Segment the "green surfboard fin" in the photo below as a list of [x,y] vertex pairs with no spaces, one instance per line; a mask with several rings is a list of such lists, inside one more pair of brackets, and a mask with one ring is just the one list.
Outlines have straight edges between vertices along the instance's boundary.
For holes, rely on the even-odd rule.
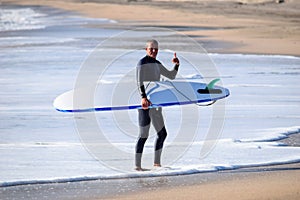
[[213,89],[215,84],[219,81],[221,80],[218,78],[213,80],[209,83],[208,82],[206,89],[211,90],[209,89]]
[[218,78],[213,80],[208,84],[207,85],[205,89],[198,89],[197,92],[201,94],[221,94],[222,92],[222,90],[218,89],[214,89],[215,84],[219,81],[221,80]]

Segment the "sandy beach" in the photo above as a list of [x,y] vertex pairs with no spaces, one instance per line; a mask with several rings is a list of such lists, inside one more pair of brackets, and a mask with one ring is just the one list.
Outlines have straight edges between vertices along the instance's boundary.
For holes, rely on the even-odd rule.
[[144,1],[140,0],[136,1],[115,0],[111,1],[100,0],[90,1],[71,0],[67,1],[47,0],[42,1],[34,0],[26,0],[22,1],[10,0],[2,0],[1,3],[14,3],[26,5],[43,5],[50,6],[80,13],[86,16],[97,18],[107,18],[119,21],[118,26],[160,26],[169,28],[182,27],[207,27],[212,29],[205,30],[182,31],[189,36],[193,36],[199,43],[212,42],[217,42],[221,45],[207,50],[210,52],[235,53],[268,54],[295,55],[300,55],[299,43],[300,39],[300,29],[299,16],[300,2],[295,0],[288,0],[284,3],[275,3],[275,1],[266,0],[242,1],[187,1],[160,1],[156,0],[152,1]]
[[[237,199],[241,200],[258,199],[262,200],[273,199],[286,199],[295,200],[300,198],[299,183],[299,177],[300,173],[299,168],[299,164],[292,164],[290,165],[278,166],[262,168],[245,169],[234,171],[223,172],[212,174],[206,174],[194,175],[194,177],[186,177],[188,178],[180,177],[170,179],[171,184],[168,186],[160,186],[159,184],[157,188],[139,192],[135,192],[132,194],[126,194],[119,197],[106,198],[110,200],[114,200],[123,199],[121,200],[142,199],[146,200],[155,199],[174,199],[178,200],[185,199],[197,200],[202,199],[216,200],[221,199],[226,200]],[[186,183],[190,181],[192,183]]]
[[[273,1],[200,1],[162,1],[155,0],[149,1],[132,1],[128,2],[124,0],[101,1],[69,0],[64,1],[54,0],[0,0],[0,4],[35,5],[49,6],[79,13],[92,18],[108,18],[120,22],[114,25],[102,25],[106,26],[119,26],[123,28],[142,26],[156,26],[170,28],[183,28],[182,33],[191,36],[205,47],[210,53],[239,53],[293,55],[300,56],[300,0],[286,0],[284,4]],[[88,183],[90,187],[80,187],[84,183],[44,185],[37,189],[31,188],[32,186],[20,186],[19,193],[29,190],[35,192],[44,188],[49,192],[57,192],[56,199],[67,199],[75,190],[79,197],[74,199],[194,199],[296,199],[300,199],[300,164],[293,164],[263,167],[258,167],[224,171],[216,173],[210,173],[173,177],[165,177],[154,179],[136,179],[117,183],[128,189],[115,196],[119,188],[112,184],[104,194],[99,194],[98,188],[104,187],[104,183],[100,181]],[[189,27],[206,27],[206,30],[194,29],[189,31]],[[297,142],[289,141],[295,146],[300,146],[299,136]],[[65,190],[65,187],[70,187],[76,185],[75,189]],[[129,187],[127,183],[135,182]],[[139,187],[134,188],[138,182]]]

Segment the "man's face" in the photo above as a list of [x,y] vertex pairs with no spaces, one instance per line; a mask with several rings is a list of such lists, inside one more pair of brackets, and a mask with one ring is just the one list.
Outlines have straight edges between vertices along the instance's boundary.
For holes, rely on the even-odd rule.
[[154,43],[149,43],[146,49],[147,55],[151,57],[156,59],[156,57],[158,53],[158,45]]

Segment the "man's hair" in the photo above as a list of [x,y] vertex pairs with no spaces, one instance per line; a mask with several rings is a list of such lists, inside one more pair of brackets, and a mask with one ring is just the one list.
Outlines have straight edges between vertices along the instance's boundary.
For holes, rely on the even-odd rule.
[[146,45],[146,49],[150,43],[152,43],[158,46],[158,41],[154,39],[149,39],[151,40],[147,40]]

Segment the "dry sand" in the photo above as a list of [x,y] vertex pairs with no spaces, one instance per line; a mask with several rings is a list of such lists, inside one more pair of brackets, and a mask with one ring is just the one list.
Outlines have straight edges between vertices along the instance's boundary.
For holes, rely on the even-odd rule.
[[[286,0],[286,3],[278,4],[273,1],[269,3],[257,4],[253,1],[192,1],[187,3],[180,1],[145,1],[129,2],[120,0],[87,2],[83,0],[62,1],[56,0],[2,0],[1,3],[11,3],[27,5],[44,5],[78,12],[89,17],[108,18],[119,21],[118,26],[130,27],[150,25],[170,27],[211,27],[215,29],[184,32],[189,35],[194,36],[200,43],[213,41],[221,46],[209,51],[213,52],[238,53],[271,54],[300,55],[300,0]],[[221,199],[286,199],[293,200],[300,199],[299,163],[296,168],[289,165],[283,169],[269,171],[254,169],[253,174],[246,171],[234,172],[229,175],[203,181],[203,176],[193,175],[194,184],[171,184],[167,187],[163,187],[159,184],[150,191],[144,190],[112,198],[113,199]],[[186,177],[173,177],[180,183],[186,182]],[[219,176],[216,174],[208,176]],[[230,44],[224,46],[220,44]],[[102,199],[102,197],[92,199]]]

